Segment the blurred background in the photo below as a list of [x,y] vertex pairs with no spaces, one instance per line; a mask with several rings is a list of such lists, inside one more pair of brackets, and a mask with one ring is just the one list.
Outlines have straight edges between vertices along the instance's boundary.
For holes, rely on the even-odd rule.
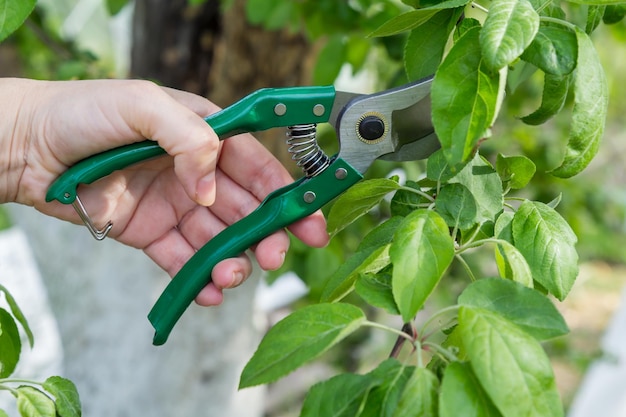
[[[323,358],[269,387],[237,391],[238,376],[267,327],[295,305],[316,301],[327,279],[372,226],[386,216],[385,206],[347,228],[326,249],[312,250],[294,240],[284,268],[268,275],[258,273],[240,288],[228,293],[225,305],[211,309],[191,308],[164,347],[151,346],[151,329],[145,316],[169,279],[141,253],[111,241],[95,242],[84,228],[49,219],[29,208],[7,205],[0,208],[1,241],[0,279],[17,297],[31,323],[46,323],[35,333],[36,347],[21,365],[21,375],[43,379],[53,372],[74,380],[81,394],[85,416],[297,416],[303,396],[310,385],[341,370],[357,371],[387,355],[393,341],[377,333],[359,332]],[[0,75],[56,80],[122,77],[145,78],[167,86],[194,92],[225,106],[261,87],[335,84],[338,89],[370,93],[407,81],[403,65],[405,35],[380,38],[366,38],[375,28],[404,9],[397,0],[275,0],[42,0],[22,28],[0,45]],[[558,209],[578,234],[582,273],[568,300],[558,305],[571,329],[571,334],[545,344],[553,362],[561,392],[571,417],[594,415],[613,416],[626,415],[621,400],[626,388],[626,376],[619,359],[625,357],[621,326],[622,291],[626,280],[626,173],[622,161],[626,152],[624,81],[626,24],[603,25],[592,35],[609,78],[610,107],[605,138],[597,157],[583,174],[565,181],[544,174],[559,163],[569,121],[566,113],[539,127],[528,127],[515,118],[530,113],[541,99],[541,79],[532,79],[508,97],[492,138],[482,147],[486,155],[523,153],[533,159],[538,169],[534,180],[522,195],[546,202],[562,196]],[[301,175],[290,160],[282,130],[272,130],[256,136],[297,175]],[[367,174],[376,177],[398,172],[415,179],[424,170],[423,161],[400,165],[376,164]],[[318,139],[328,154],[337,150],[333,135],[321,125]],[[441,303],[447,303],[455,295],[453,275],[440,290]],[[479,265],[486,260],[478,253],[473,261]]]

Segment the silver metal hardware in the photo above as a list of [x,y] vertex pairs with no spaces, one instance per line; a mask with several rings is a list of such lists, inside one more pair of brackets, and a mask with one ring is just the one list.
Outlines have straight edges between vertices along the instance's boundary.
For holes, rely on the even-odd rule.
[[316,198],[316,194],[315,193],[311,191],[308,191],[304,193],[303,198],[306,203],[310,203],[309,204],[314,202]]
[[79,216],[94,238],[99,241],[103,240],[107,236],[111,229],[113,225],[111,221],[108,221],[106,225],[101,229],[97,228],[88,214],[83,204],[78,195],[77,195],[72,205]]
[[313,177],[324,171],[330,164],[330,159],[322,150],[319,146],[316,139],[316,124],[304,124],[300,125],[289,126],[287,132],[287,143],[289,146],[288,151],[292,154],[292,158],[296,163],[296,165],[302,169],[307,177]]
[[347,170],[344,168],[338,168],[335,172],[335,178],[339,180],[342,180],[346,178],[348,174]]
[[319,117],[323,115],[325,115],[324,114],[326,110],[324,105],[320,104],[316,104],[313,108],[313,113],[314,115]]
[[275,105],[274,110],[275,115],[280,116],[282,116],[286,114],[287,110],[287,106],[283,103],[279,103]]

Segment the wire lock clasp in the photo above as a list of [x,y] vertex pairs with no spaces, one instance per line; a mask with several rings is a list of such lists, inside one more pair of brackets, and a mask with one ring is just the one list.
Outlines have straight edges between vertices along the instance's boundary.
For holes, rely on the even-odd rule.
[[109,220],[102,229],[98,229],[93,222],[91,218],[87,212],[83,204],[78,195],[77,194],[75,199],[72,203],[72,205],[79,216],[92,235],[96,240],[101,241],[107,236],[111,229],[114,224]]

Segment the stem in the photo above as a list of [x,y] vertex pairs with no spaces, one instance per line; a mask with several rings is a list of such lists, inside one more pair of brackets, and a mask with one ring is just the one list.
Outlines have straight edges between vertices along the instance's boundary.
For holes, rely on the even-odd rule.
[[423,342],[423,345],[432,348],[445,360],[449,362],[452,362],[459,361],[458,357],[448,350],[438,344],[437,344],[425,341],[427,342]]
[[488,9],[487,9],[481,5],[474,2],[472,2],[471,5],[472,8],[475,8],[485,13],[488,13]]
[[547,16],[541,16],[539,21],[558,24],[566,27],[572,30],[574,30],[578,27],[572,23],[568,21],[560,19]]
[[420,334],[425,334],[426,329],[427,329],[430,324],[441,316],[448,313],[452,311],[456,311],[461,307],[458,305],[453,305],[444,308],[434,313],[429,319],[425,321],[420,332]]
[[473,273],[471,269],[467,263],[460,254],[461,253],[456,253],[455,257],[461,264],[464,268],[469,276],[471,281],[474,282],[476,281],[476,278]]
[[3,390],[11,392],[14,396],[17,396],[17,390],[8,386],[0,384],[0,390]]
[[17,384],[27,384],[31,385],[42,386],[43,384],[42,382],[34,381],[35,380],[21,379],[16,379],[8,378],[6,379],[0,379],[0,387],[4,384],[10,383]]
[[435,200],[432,196],[425,192],[414,188],[403,186],[399,189],[401,190],[414,193],[421,196],[425,198],[430,202],[434,202]]
[[414,344],[415,338],[411,335],[401,330],[398,330],[389,326],[384,325],[379,323],[366,320],[362,324],[362,326],[366,326],[379,329],[389,331],[387,332],[393,333],[405,339]]

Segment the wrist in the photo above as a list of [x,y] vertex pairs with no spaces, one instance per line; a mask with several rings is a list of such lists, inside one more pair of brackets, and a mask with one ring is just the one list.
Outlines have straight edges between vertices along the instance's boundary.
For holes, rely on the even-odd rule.
[[27,165],[28,132],[31,125],[27,122],[29,115],[24,103],[27,92],[30,88],[30,80],[10,78],[0,78],[0,125],[0,203],[17,202],[19,198],[20,188]]

